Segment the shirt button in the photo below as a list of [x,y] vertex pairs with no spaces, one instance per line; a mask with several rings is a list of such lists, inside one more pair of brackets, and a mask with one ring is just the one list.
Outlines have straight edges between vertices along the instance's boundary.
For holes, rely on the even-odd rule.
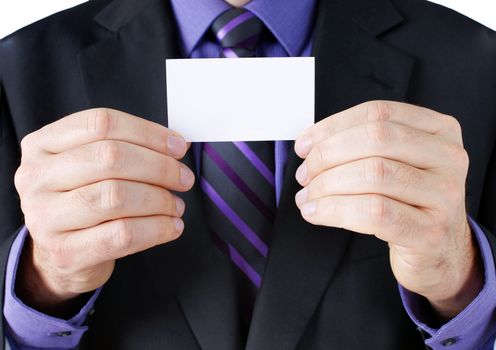
[[70,331],[65,331],[61,332],[55,333],[56,336],[61,337],[67,337],[72,335],[72,332]]
[[441,345],[446,347],[451,346],[457,343],[458,341],[458,339],[454,337],[453,338],[449,338],[444,340],[444,341],[441,342]]

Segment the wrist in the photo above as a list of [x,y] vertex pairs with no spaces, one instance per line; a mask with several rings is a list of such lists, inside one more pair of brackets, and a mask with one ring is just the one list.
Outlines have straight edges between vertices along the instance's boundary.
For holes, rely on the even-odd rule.
[[444,283],[445,287],[438,296],[426,296],[437,315],[440,321],[445,322],[450,320],[456,316],[473,301],[483,288],[484,282],[484,275],[483,264],[475,238],[467,222],[466,231],[468,238],[463,246],[466,247],[465,254],[461,254],[462,258],[456,259],[457,264],[452,264],[456,268],[451,268],[452,272],[447,272]]
[[56,285],[39,262],[32,239],[28,236],[26,239],[20,259],[15,284],[15,293],[21,299],[23,303],[32,308],[43,313],[56,317],[65,319],[69,318],[76,313],[80,304],[81,294],[64,291]]

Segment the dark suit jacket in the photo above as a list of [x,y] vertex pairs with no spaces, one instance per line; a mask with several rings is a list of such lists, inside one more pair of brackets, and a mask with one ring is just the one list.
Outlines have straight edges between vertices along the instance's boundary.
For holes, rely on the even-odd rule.
[[[496,131],[496,36],[494,32],[454,12],[422,0],[321,0],[317,14],[314,47],[317,65],[316,114],[318,120],[361,102],[374,99],[398,100],[425,106],[457,117],[463,127],[466,148],[470,154],[471,166],[467,184],[467,203],[470,214],[486,227],[493,249],[496,241],[490,232],[496,231],[496,155],[494,151]],[[122,110],[167,125],[164,59],[179,56],[175,24],[169,3],[163,0],[95,0],[27,27],[0,42],[1,127],[0,132],[0,237],[3,244],[0,251],[1,267],[4,268],[12,238],[23,221],[12,179],[20,157],[19,142],[25,135],[72,112],[103,106]],[[315,227],[303,221],[294,203],[294,195],[298,189],[293,173],[301,161],[292,153],[288,162],[281,204],[278,210],[266,272],[247,339],[247,349],[422,349],[423,345],[420,334],[404,310],[389,262],[387,245],[377,239],[334,228]],[[178,241],[120,260],[111,279],[105,286],[90,320],[84,349],[240,349],[244,345],[230,264],[212,245],[205,227],[200,190],[197,186],[183,197],[187,204],[185,233]],[[192,166],[191,154],[184,161]]]

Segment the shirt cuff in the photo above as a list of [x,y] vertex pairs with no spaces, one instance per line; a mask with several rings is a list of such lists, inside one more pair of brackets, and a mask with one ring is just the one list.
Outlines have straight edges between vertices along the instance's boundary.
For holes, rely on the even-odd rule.
[[425,299],[419,295],[411,292],[399,285],[401,297],[405,308],[409,316],[417,326],[431,337],[427,339],[425,343],[434,350],[447,349],[453,350],[470,349],[481,349],[484,345],[494,333],[496,328],[496,317],[493,315],[496,308],[496,299],[493,294],[496,289],[496,280],[495,265],[490,245],[488,240],[485,234],[478,224],[469,217],[469,223],[477,240],[480,250],[485,272],[485,280],[484,287],[475,299],[458,315],[440,328],[436,329],[430,327],[422,321],[427,313]]
[[93,306],[101,290],[101,288],[96,291],[80,311],[77,315],[68,320],[64,320],[46,315],[31,308],[23,303],[16,295],[14,290],[16,275],[21,254],[28,232],[25,226],[17,236],[11,248],[8,258],[5,283],[5,297],[3,314],[7,324],[7,330],[18,346],[32,348],[68,349],[77,347],[84,333],[87,331],[88,327],[84,325],[88,315],[93,312]]

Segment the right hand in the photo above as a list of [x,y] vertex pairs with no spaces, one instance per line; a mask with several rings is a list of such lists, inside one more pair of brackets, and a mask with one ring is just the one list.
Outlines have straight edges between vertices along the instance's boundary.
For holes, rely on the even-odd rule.
[[111,276],[116,259],[177,239],[183,231],[184,224],[181,218],[185,208],[184,202],[170,191],[188,191],[194,184],[194,173],[179,161],[186,153],[188,146],[179,134],[157,124],[118,111],[105,109],[94,109],[77,113],[52,123],[25,137],[21,142],[22,152],[21,164],[15,176],[15,184],[20,197],[26,225],[32,239],[28,252],[23,254],[22,275],[17,281],[16,288],[21,284],[22,296],[41,311],[74,299],[82,293],[92,291],[103,285]]

